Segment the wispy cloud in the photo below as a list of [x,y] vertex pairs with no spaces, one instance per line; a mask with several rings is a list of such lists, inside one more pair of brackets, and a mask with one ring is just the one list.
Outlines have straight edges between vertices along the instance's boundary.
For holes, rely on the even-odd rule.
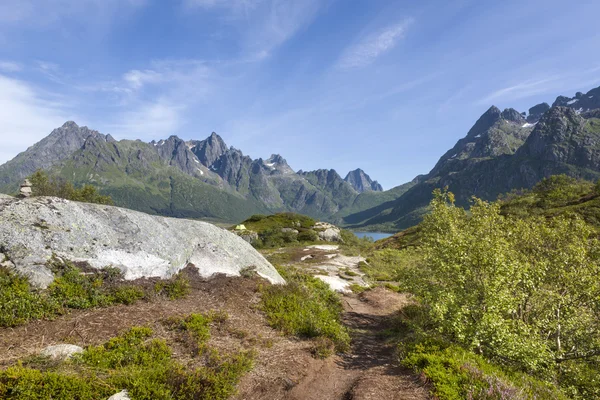
[[501,101],[508,102],[535,96],[557,92],[567,94],[580,88],[585,89],[600,82],[597,72],[600,68],[590,68],[592,69],[566,71],[552,75],[542,76],[532,79],[528,79],[512,83],[505,87],[493,91],[476,102],[476,104],[483,105]]
[[160,99],[156,101],[144,103],[133,109],[125,112],[120,115],[115,122],[108,124],[107,128],[112,132],[123,138],[136,139],[142,137],[146,139],[155,139],[162,138],[175,134],[184,123],[185,119],[184,114],[185,106],[173,104],[169,99]]
[[346,49],[338,63],[338,67],[342,69],[348,69],[364,67],[374,62],[377,58],[393,49],[399,40],[405,37],[406,32],[413,21],[412,19],[405,19],[405,20],[375,32],[369,34],[362,38],[355,44]]
[[15,62],[9,61],[0,61],[0,71],[7,72],[18,72],[22,70],[23,69],[21,64]]
[[205,10],[220,10],[223,14],[223,21],[231,23],[239,32],[241,41],[246,51],[251,54],[254,61],[259,61],[269,56],[274,49],[290,39],[298,32],[312,22],[319,10],[328,4],[331,0],[182,0],[185,8],[192,11]]
[[74,118],[69,111],[69,105],[20,80],[15,79],[0,75],[0,120],[3,124],[1,134],[3,138],[11,138],[5,141],[0,149],[0,163],[3,163],[50,133],[53,128],[62,125],[66,120]]
[[547,77],[549,78],[528,80],[517,83],[507,87],[502,88],[491,93],[479,101],[479,103],[484,104],[490,103],[499,100],[509,99],[514,100],[521,98],[524,98],[539,94],[542,94],[550,90],[550,87],[553,86],[556,81],[560,79],[560,76]]

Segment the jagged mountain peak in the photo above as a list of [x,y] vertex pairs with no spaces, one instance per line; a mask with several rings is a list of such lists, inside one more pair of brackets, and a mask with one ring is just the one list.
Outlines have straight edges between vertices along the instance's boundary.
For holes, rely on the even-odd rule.
[[357,192],[361,193],[367,191],[383,191],[382,187],[377,181],[373,181],[362,169],[358,168],[357,169],[349,172],[344,179],[344,181],[348,182]]
[[525,119],[521,113],[516,110],[512,108],[506,108],[501,114],[501,116],[504,120],[512,122],[521,124],[525,123]]
[[581,113],[600,108],[600,87],[598,87],[586,92],[588,93],[577,92],[574,97],[558,96],[552,105],[552,107],[567,107],[575,110],[579,113]]
[[289,166],[287,162],[281,155],[277,154],[273,154],[266,160],[262,161],[262,165],[269,170],[271,174],[294,174],[293,169]]
[[195,141],[190,143],[191,150],[205,167],[211,167],[222,155],[229,151],[227,146],[223,139],[216,133],[212,132],[210,136],[204,140],[200,141]]

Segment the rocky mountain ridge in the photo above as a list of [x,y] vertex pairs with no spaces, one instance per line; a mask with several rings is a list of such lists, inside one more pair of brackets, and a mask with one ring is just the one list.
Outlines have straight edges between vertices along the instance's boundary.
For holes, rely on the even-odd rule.
[[585,94],[579,93],[573,98],[559,96],[551,107],[545,102],[530,108],[528,114],[509,109],[502,111],[493,105],[477,121],[464,138],[458,140],[455,146],[444,154],[428,174],[414,179],[415,184],[393,201],[343,217],[346,223],[357,229],[376,229],[396,231],[416,224],[425,212],[434,189],[446,187],[453,192],[459,205],[467,205],[472,196],[494,201],[498,195],[515,189],[530,188],[546,176],[564,173],[575,177],[592,180],[600,179],[600,99],[600,87]]
[[19,183],[38,169],[45,169],[77,184],[92,183],[114,198],[118,205],[150,213],[178,217],[211,218],[228,221],[242,220],[255,213],[294,211],[320,218],[330,217],[353,204],[366,191],[381,191],[382,187],[361,170],[356,180],[343,180],[335,170],[299,171],[295,172],[281,155],[274,154],[266,160],[250,158],[234,147],[228,147],[220,136],[213,132],[207,139],[185,141],[176,136],[148,143],[128,140],[117,141],[111,137],[69,121],[38,143],[0,167],[0,192],[14,193]]

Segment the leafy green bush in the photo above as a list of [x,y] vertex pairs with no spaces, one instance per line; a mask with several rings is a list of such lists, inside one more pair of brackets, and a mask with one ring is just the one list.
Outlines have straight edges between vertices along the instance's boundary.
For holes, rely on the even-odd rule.
[[475,199],[469,213],[454,206],[452,194],[437,191],[431,205],[432,212],[421,223],[423,264],[403,276],[401,283],[415,293],[426,308],[431,322],[445,339],[503,365],[532,373],[545,380],[559,382],[572,398],[588,399],[600,390],[600,381],[584,378],[591,375],[590,371],[600,372],[600,283],[597,278],[600,274],[600,245],[594,229],[576,216],[551,218],[527,217],[512,218],[501,215],[499,203],[488,203]]
[[67,182],[56,177],[49,177],[47,173],[42,170],[38,170],[33,175],[28,178],[32,184],[32,192],[33,196],[53,196],[75,201],[108,205],[115,205],[111,197],[99,193],[97,188],[91,185],[87,184],[80,188],[75,188],[71,182]]
[[317,232],[311,229],[307,229],[299,233],[297,238],[299,242],[314,242],[319,240],[319,237]]
[[345,351],[349,345],[350,339],[347,329],[341,322],[342,306],[338,295],[329,289],[328,285],[315,277],[292,271],[281,271],[288,283],[287,285],[274,285],[263,290],[262,297],[262,307],[271,326],[281,330],[287,334],[310,338],[323,337],[332,340],[338,350]]

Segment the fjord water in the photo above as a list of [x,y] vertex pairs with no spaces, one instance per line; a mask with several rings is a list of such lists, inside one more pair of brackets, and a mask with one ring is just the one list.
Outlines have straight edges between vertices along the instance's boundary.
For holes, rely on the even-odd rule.
[[393,234],[392,233],[374,232],[353,232],[358,238],[369,237],[370,237],[375,241],[382,239],[384,239],[392,236]]

